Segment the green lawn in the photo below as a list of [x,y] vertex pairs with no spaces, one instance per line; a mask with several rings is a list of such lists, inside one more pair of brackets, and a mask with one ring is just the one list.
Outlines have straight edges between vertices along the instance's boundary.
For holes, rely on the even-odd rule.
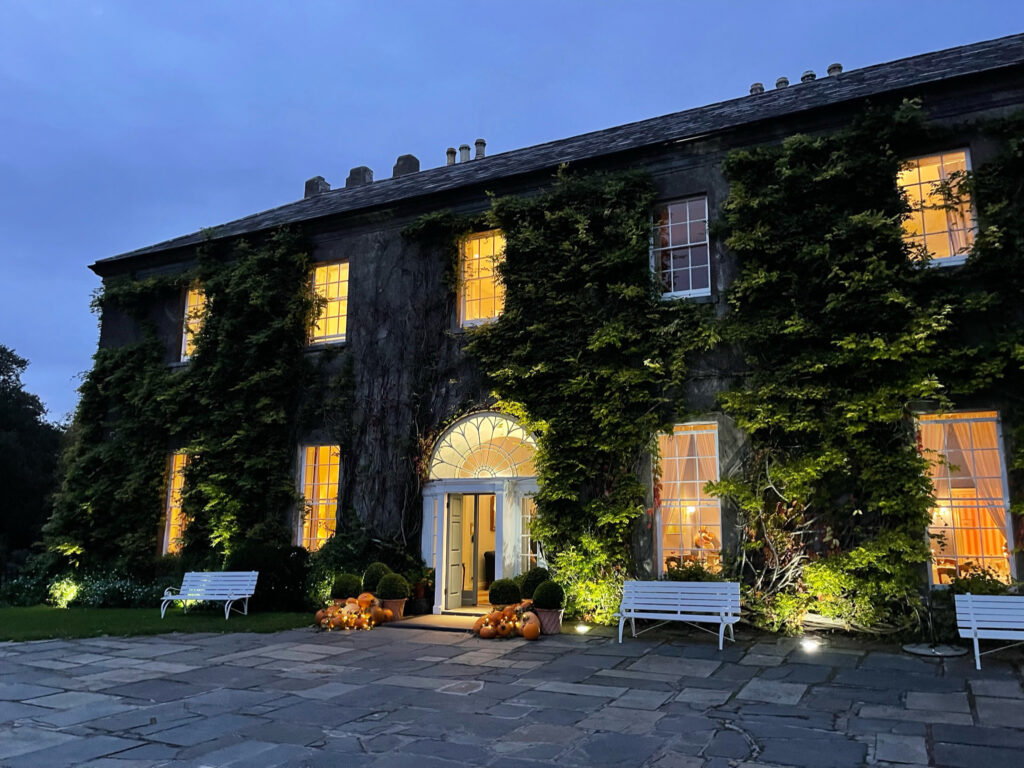
[[225,622],[222,609],[194,610],[184,615],[180,608],[169,608],[165,618],[161,620],[158,607],[139,609],[72,608],[62,609],[46,606],[0,608],[0,641],[17,641],[76,637],[149,635],[172,632],[272,632],[313,625],[311,613],[255,612],[247,616],[235,613]]

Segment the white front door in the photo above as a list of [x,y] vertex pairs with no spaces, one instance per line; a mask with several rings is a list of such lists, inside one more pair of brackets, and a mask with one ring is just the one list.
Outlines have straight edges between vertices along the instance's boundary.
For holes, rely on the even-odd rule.
[[447,494],[447,526],[446,567],[447,571],[445,603],[445,608],[449,610],[462,607],[463,573],[463,533],[462,494]]

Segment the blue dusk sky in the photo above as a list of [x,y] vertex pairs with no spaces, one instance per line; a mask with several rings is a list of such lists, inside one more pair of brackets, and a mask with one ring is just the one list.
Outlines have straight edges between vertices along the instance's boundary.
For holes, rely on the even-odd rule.
[[366,165],[386,179],[398,154],[415,153],[424,169],[445,164],[445,148],[485,138],[491,154],[741,96],[755,80],[770,88],[781,74],[798,83],[801,72],[841,62],[846,70],[1024,31],[1024,4],[1018,0],[951,0],[816,2],[521,0],[504,2],[190,1],[0,0],[0,307],[0,341],[31,361],[24,379],[58,421],[75,408],[79,376],[89,368],[97,340],[97,320],[88,307],[100,280],[87,268],[94,261],[300,199],[305,179],[320,174],[338,188],[352,166]]

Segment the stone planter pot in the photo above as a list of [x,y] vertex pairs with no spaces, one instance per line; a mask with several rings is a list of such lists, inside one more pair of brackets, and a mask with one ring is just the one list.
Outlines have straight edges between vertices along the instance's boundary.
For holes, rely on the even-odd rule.
[[382,599],[381,601],[383,609],[390,609],[393,613],[393,619],[396,620],[404,618],[404,609],[407,599],[406,597],[401,599]]
[[538,617],[542,634],[547,635],[556,635],[561,633],[561,625],[564,609],[550,609],[532,608]]

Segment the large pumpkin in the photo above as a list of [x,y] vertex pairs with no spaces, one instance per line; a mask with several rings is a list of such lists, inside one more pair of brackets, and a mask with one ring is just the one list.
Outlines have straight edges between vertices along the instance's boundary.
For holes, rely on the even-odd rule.
[[506,621],[510,622],[515,620],[518,606],[514,605],[510,605],[502,611],[503,619]]
[[502,622],[498,624],[496,632],[498,637],[507,637],[511,634],[513,630],[513,626],[511,622],[502,621]]
[[374,624],[380,624],[386,621],[384,610],[376,605],[370,608],[370,618]]
[[336,629],[341,628],[344,624],[344,619],[339,616],[334,616],[329,620],[329,624],[332,629]]
[[497,633],[495,627],[490,625],[486,625],[480,628],[479,635],[482,639],[493,639]]
[[365,611],[373,604],[375,598],[370,592],[363,592],[356,599],[360,608]]
[[394,615],[392,609],[385,608],[384,611],[385,618],[385,622],[391,621]]
[[534,624],[539,626],[539,617],[535,613],[531,612],[523,612],[521,619],[525,625],[523,626]]
[[540,635],[540,627],[539,623],[528,623],[522,627],[521,633],[524,639],[529,640],[537,640]]
[[479,634],[480,631],[487,619],[487,616],[480,616],[475,622],[473,626],[472,630],[474,634]]
[[315,623],[319,625],[327,615],[326,610],[322,609],[315,614]]
[[503,613],[500,611],[493,611],[488,617],[490,624],[496,626],[503,620]]

